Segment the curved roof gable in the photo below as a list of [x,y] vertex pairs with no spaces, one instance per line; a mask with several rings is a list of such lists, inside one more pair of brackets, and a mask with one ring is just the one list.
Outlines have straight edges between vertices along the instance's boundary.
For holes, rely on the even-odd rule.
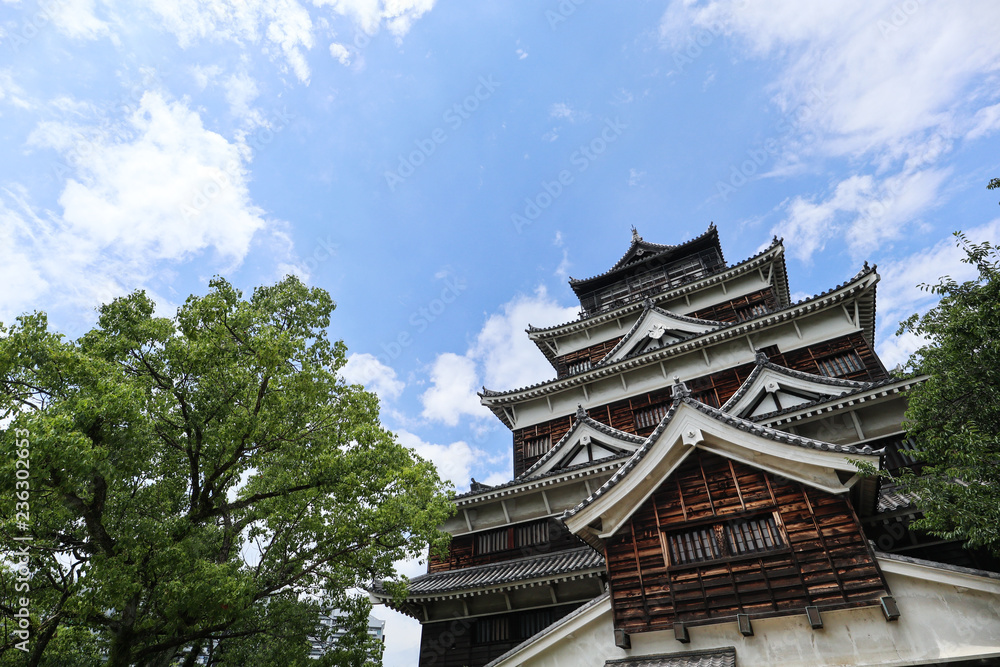
[[724,412],[746,419],[751,419],[826,398],[831,398],[871,387],[874,383],[835,378],[798,371],[771,363],[763,352],[758,352],[756,356],[756,367],[733,396],[720,409]]
[[581,405],[576,414],[576,420],[565,436],[540,459],[523,473],[519,479],[536,478],[564,468],[597,461],[636,451],[646,438],[615,429],[590,418]]
[[643,312],[630,330],[622,339],[598,364],[612,363],[637,353],[662,347],[729,325],[725,322],[699,319],[681,315],[654,306],[652,300],[645,300]]
[[634,227],[632,229],[632,238],[628,250],[611,268],[603,273],[584,279],[569,278],[569,285],[578,295],[604,283],[609,280],[613,281],[615,274],[638,264],[654,260],[662,262],[674,257],[680,259],[687,253],[695,252],[702,247],[713,247],[718,251],[720,259],[724,262],[721,246],[716,226],[712,222],[706,231],[697,237],[678,245],[665,245],[650,243],[643,240]]
[[677,468],[695,448],[791,479],[829,493],[845,494],[860,477],[850,458],[878,464],[879,454],[867,446],[837,445],[778,431],[732,415],[692,399],[686,385],[674,384],[674,401],[663,419],[646,441],[614,475],[590,496],[563,515],[563,520],[573,532],[596,548],[602,548],[603,542],[625,524],[634,512]]

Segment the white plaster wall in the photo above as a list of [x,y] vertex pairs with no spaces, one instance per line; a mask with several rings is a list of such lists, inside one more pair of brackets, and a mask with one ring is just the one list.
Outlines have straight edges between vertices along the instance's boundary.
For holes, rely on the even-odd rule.
[[624,372],[624,386],[618,374],[589,383],[586,393],[578,386],[536,399],[527,400],[516,405],[514,428],[523,428],[573,413],[579,403],[586,408],[601,405],[657,389],[673,383],[673,375],[684,381],[754,361],[754,349],[776,344],[782,352],[796,349],[858,331],[857,327],[848,321],[839,305],[826,310],[802,316],[798,319],[798,331],[792,323],[777,324],[765,330],[721,342],[706,348],[708,362],[701,349],[664,360],[662,369],[659,363]]
[[[684,297],[663,301],[656,299],[657,306],[682,315],[715,305],[721,302],[726,302],[769,287],[770,283],[765,282],[758,271],[754,270],[725,282],[725,289],[719,285],[715,285]],[[559,357],[603,342],[627,333],[643,311],[639,309],[620,318],[591,327],[588,332],[589,336],[581,331],[548,340],[556,345]],[[767,267],[763,269],[766,275]]]
[[935,582],[914,566],[889,564],[879,559],[902,616],[896,622],[886,622],[878,606],[823,613],[824,628],[812,631],[803,615],[753,620],[754,637],[741,637],[735,622],[689,628],[691,642],[683,645],[674,639],[672,630],[631,635],[632,648],[627,651],[614,647],[610,601],[604,602],[499,665],[531,667],[602,667],[608,659],[736,646],[738,667],[845,667],[859,665],[913,665],[1000,656],[1000,582],[946,574]]

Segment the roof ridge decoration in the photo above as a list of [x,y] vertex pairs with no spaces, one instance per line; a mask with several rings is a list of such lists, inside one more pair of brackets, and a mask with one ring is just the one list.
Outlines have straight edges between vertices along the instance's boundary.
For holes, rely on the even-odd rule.
[[[537,461],[519,476],[515,481],[526,481],[554,471],[558,464],[555,460],[561,453],[572,453],[568,448],[568,443],[572,442],[578,433],[588,427],[625,445],[617,448],[613,443],[599,443],[605,449],[618,449],[619,453],[634,452],[637,447],[645,442],[646,438],[620,430],[593,419],[588,416],[581,403],[577,409],[575,421],[566,434]],[[612,458],[610,456],[588,462],[591,463]]]
[[[741,335],[785,320],[794,311],[836,296],[838,292],[854,286],[857,290],[873,291],[878,278],[875,267],[871,266],[867,271],[863,270],[857,273],[854,277],[818,294],[762,316],[742,322],[730,323],[709,333],[713,335],[710,342],[716,342],[720,335],[725,339],[732,335]],[[605,377],[613,364],[604,364],[581,373],[563,378],[550,379],[512,390],[498,391],[485,388],[478,395],[483,399],[501,397],[508,398],[524,392],[537,392],[538,396],[544,395],[542,391],[551,388],[559,389],[584,384],[600,377]],[[697,349],[705,339],[700,336],[661,348],[649,354],[617,361],[614,364],[627,363],[640,365],[660,360],[667,357],[669,352],[683,346],[691,346],[691,349]],[[873,275],[876,281],[866,286],[859,283]]]
[[[758,350],[755,354],[756,366],[729,400],[719,408],[723,412],[735,414],[752,419],[763,415],[746,416],[746,411],[754,406],[753,397],[759,398],[762,392],[774,394],[784,389],[786,393],[795,393],[791,390],[818,394],[797,403],[793,406],[778,406],[778,410],[794,408],[816,400],[824,400],[867,389],[873,386],[874,382],[851,380],[820,375],[796,370],[770,362],[766,354]],[[825,391],[827,387],[841,390],[834,395]],[[780,376],[787,379],[787,387],[773,376]]]
[[705,239],[717,231],[713,221],[705,232],[694,238],[679,244],[673,245],[658,244],[645,241],[638,233],[635,226],[631,227],[632,234],[629,247],[619,260],[608,270],[600,274],[582,279],[569,278],[570,285],[586,283],[595,279],[606,276],[628,265],[634,254],[643,254],[647,250],[652,250],[658,253],[683,247]]
[[[753,268],[746,266],[755,261],[761,260],[769,253],[782,246],[783,239],[776,238],[767,248],[733,265],[728,266],[723,270],[658,294],[657,299],[665,294],[680,291],[690,291],[704,281],[713,279],[726,272],[737,270],[749,270]],[[615,319],[622,316],[626,312],[642,305],[642,301],[635,301],[617,309],[589,317],[584,316],[581,309],[581,317],[571,321],[545,327],[536,327],[528,324],[525,331],[530,334],[541,332],[545,333],[580,324],[586,320],[602,321]],[[787,292],[787,276],[784,281],[785,292]]]
[[[731,323],[719,321],[688,317],[660,307],[656,306],[651,298],[647,298],[642,302],[643,310],[636,321],[630,329],[614,347],[599,361],[593,366],[596,367],[634,355],[630,354],[622,355],[616,359],[620,351],[628,345],[637,334],[639,329],[644,328],[643,323],[650,319],[653,313],[657,314],[670,320],[675,320],[683,324],[695,324],[703,330],[685,331],[682,327],[676,330],[690,335],[680,338],[677,342],[681,342],[688,338],[713,331],[727,326]],[[653,328],[644,335],[649,337],[658,339],[667,332],[665,327],[660,326],[659,335],[654,336]]]
[[[603,500],[638,467],[656,446],[681,410],[689,408],[734,431],[735,439],[708,432],[710,437],[730,444],[728,449],[711,443],[700,429],[710,427],[703,422],[701,427],[689,423],[677,439],[666,445],[659,458],[644,467],[643,474],[621,493],[630,493],[644,485],[651,485],[643,498],[618,512],[615,525],[602,524],[600,531],[605,536],[613,534],[660,483],[671,475],[678,465],[696,448],[735,460],[741,460],[737,450],[744,449],[755,453],[746,464],[774,473],[776,464],[785,463],[785,469],[780,473],[799,482],[830,492],[842,492],[847,490],[834,470],[857,471],[845,456],[830,456],[831,454],[867,457],[873,462],[883,452],[874,450],[869,446],[839,445],[796,435],[758,424],[725,412],[684,395],[687,386],[678,381],[674,400],[666,414],[643,444],[604,484],[576,506],[564,512],[561,518],[576,534],[598,549],[603,538],[588,528],[591,523],[613,509],[622,498],[615,501]],[[768,447],[761,451],[751,440],[741,444],[735,440],[744,438],[736,433],[742,433],[773,442],[814,451],[809,457]],[[653,466],[666,461],[670,466],[661,477],[650,481]],[[606,506],[610,502],[616,503],[610,507],[605,507],[594,517],[595,510],[587,511],[594,504]],[[810,470],[822,472],[826,477],[810,476]]]

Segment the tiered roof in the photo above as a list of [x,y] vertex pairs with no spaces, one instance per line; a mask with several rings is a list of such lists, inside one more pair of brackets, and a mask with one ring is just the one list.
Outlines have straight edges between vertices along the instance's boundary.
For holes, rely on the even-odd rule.
[[574,375],[541,382],[514,390],[496,391],[484,387],[479,394],[482,403],[490,408],[499,419],[509,427],[514,428],[502,407],[528,399],[538,398],[635,368],[653,364],[665,359],[752,333],[771,326],[787,322],[814,311],[854,300],[860,327],[868,343],[874,346],[875,288],[879,278],[874,266],[869,267],[866,263],[863,269],[849,280],[827,291],[784,308],[740,322],[729,324],[658,349],[616,361],[603,361],[594,365],[588,370]]

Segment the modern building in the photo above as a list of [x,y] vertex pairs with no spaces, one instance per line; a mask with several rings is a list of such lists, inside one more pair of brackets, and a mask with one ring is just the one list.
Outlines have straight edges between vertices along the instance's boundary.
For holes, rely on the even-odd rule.
[[[346,633],[340,621],[341,615],[340,610],[334,609],[329,613],[320,615],[319,623],[327,631],[325,640],[314,638],[310,639],[312,646],[309,656],[314,659],[318,659],[334,648],[338,642]],[[368,618],[367,634],[377,640],[384,643],[385,639],[384,635],[385,621],[377,618],[373,615]]]
[[[913,464],[901,425],[908,390],[923,380],[889,374],[874,351],[877,271],[868,265],[829,291],[792,303],[780,239],[746,260],[727,264],[714,225],[702,235],[677,246],[648,243],[634,229],[628,250],[606,273],[569,283],[581,302],[580,318],[562,325],[526,331],[553,367],[555,378],[530,387],[481,393],[483,404],[513,433],[513,480],[498,486],[477,485],[456,499],[457,514],[443,527],[454,536],[448,556],[430,559],[427,574],[412,579],[407,600],[396,607],[423,623],[420,666],[668,666],[1000,664],[1000,577],[995,560],[907,528],[919,512],[912,498],[858,471],[857,461],[891,469]],[[376,585],[374,597],[390,600]]]

